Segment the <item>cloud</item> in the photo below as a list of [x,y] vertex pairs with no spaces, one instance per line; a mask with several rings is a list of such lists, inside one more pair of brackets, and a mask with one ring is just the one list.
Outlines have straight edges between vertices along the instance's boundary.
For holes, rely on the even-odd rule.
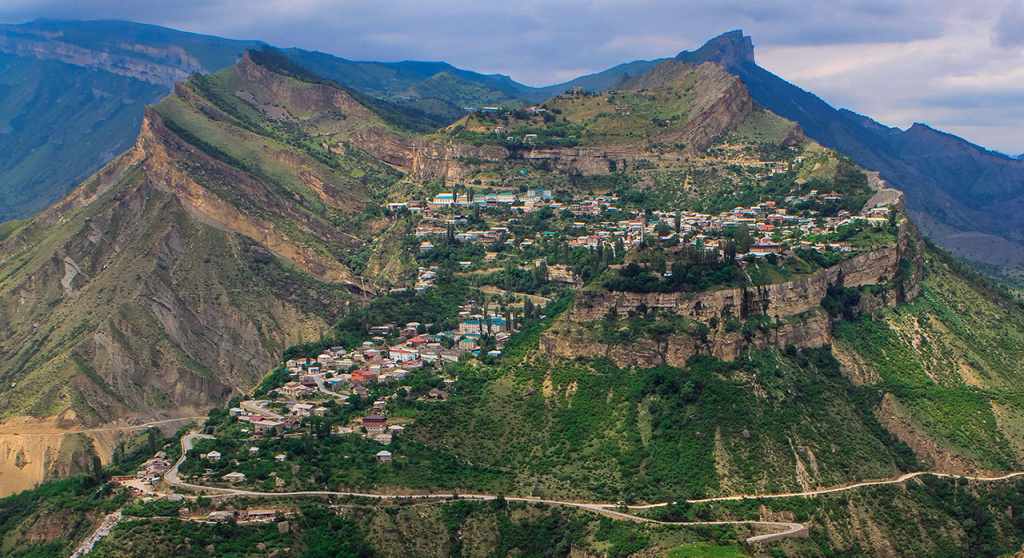
[[1017,1],[1002,13],[992,31],[991,37],[993,45],[1003,48],[1012,47],[1018,47],[1024,45],[1024,2]]

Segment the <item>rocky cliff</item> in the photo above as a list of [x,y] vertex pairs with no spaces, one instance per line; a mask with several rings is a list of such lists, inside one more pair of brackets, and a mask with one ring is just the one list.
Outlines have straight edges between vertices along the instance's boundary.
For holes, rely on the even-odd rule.
[[[856,256],[808,277],[794,281],[758,287],[733,288],[691,293],[639,293],[586,290],[577,293],[575,303],[560,325],[541,336],[541,347],[544,352],[570,357],[604,355],[620,365],[651,366],[663,364],[682,367],[690,357],[697,354],[711,355],[729,361],[736,359],[748,347],[763,348],[774,346],[819,347],[831,343],[832,322],[820,307],[830,286],[859,287],[875,285],[882,287],[862,298],[858,310],[867,312],[913,300],[918,295],[923,269],[916,248],[919,239],[915,229],[904,219],[895,245],[878,249]],[[596,342],[586,329],[575,326],[601,320],[612,311],[621,316],[634,315],[642,307],[647,310],[682,316],[705,324],[730,312],[743,320],[758,315],[769,316],[776,325],[769,330],[752,336],[725,330],[721,325],[703,340],[692,332],[678,332],[661,341],[645,339],[627,347]],[[909,276],[900,277],[901,260],[911,263]]]

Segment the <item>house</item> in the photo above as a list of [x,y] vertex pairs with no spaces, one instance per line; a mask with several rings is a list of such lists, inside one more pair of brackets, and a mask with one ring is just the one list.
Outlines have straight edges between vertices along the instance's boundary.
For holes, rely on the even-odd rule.
[[392,436],[399,436],[404,434],[404,427],[397,425],[393,425],[388,428],[388,433]]
[[386,417],[379,415],[371,415],[363,418],[363,427],[366,428],[367,432],[374,433],[382,433],[387,430]]
[[250,455],[254,455],[258,454],[259,450],[259,448],[254,446],[249,448],[249,453]]
[[219,461],[222,456],[221,452],[216,451],[212,451],[206,454],[206,458],[210,463]]
[[459,321],[458,333],[463,334],[478,334],[482,333],[482,329],[481,320],[477,319],[468,319],[470,320]]
[[382,450],[376,454],[375,458],[378,463],[390,463],[393,461],[393,457],[392,453],[385,450]]
[[443,206],[449,206],[455,203],[455,198],[453,193],[441,193],[434,197],[432,204],[436,205]]
[[232,472],[222,476],[221,479],[226,482],[235,483],[243,482],[246,480],[246,476],[242,473],[238,472]]
[[240,514],[240,519],[248,521],[272,521],[276,519],[277,510],[269,509],[250,509]]
[[773,253],[777,253],[781,251],[781,245],[774,243],[760,243],[750,246],[750,253],[756,256],[760,256]]
[[372,440],[383,445],[389,445],[392,440],[392,436],[389,434],[377,434],[372,437]]
[[282,434],[284,431],[284,423],[280,421],[263,420],[254,424],[253,422],[255,434],[259,435],[263,435],[271,431],[277,434]]
[[287,460],[287,455],[283,453],[275,456],[275,460],[279,462],[283,462]]
[[430,398],[435,399],[442,400],[446,400],[448,396],[448,392],[436,389],[431,389],[427,394]]
[[402,363],[414,361],[419,359],[418,351],[399,349],[396,350],[391,350],[389,354],[391,359],[396,363]]
[[231,511],[214,511],[209,514],[208,519],[215,522],[228,522],[235,519],[235,512]]

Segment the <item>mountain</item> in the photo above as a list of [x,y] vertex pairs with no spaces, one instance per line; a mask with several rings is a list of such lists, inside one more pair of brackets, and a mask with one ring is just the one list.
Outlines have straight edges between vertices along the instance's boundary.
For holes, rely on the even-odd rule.
[[[793,125],[755,108],[742,83],[712,63],[682,72],[688,92],[666,92],[652,105],[649,94],[621,94],[616,103],[639,105],[630,117],[598,116],[595,134],[585,131],[590,112],[615,105],[604,97],[580,91],[549,101],[572,125],[555,123],[543,142],[530,143],[520,130],[547,124],[541,113],[480,113],[447,130],[417,135],[400,110],[318,76],[274,49],[249,51],[236,65],[211,75],[196,74],[147,111],[136,144],[58,203],[28,221],[8,225],[0,250],[0,397],[3,418],[20,426],[23,415],[42,419],[56,436],[62,428],[192,416],[250,389],[290,345],[314,339],[346,311],[390,286],[407,284],[418,264],[408,245],[416,220],[412,214],[383,214],[380,207],[385,200],[427,196],[439,181],[499,183],[522,175],[525,160],[538,180],[607,175],[610,165],[660,164],[681,171],[720,135],[733,129],[777,142],[801,140]],[[504,118],[521,142],[476,131],[483,117]],[[10,457],[26,449],[7,439]],[[36,452],[35,463],[52,459]]]
[[815,95],[787,82],[758,66],[755,61],[752,40],[737,30],[716,37],[695,51],[678,53],[676,60],[689,63],[715,62],[742,79],[758,103],[784,117],[798,122],[808,136],[851,157],[863,168],[879,172],[889,185],[906,192],[908,211],[926,235],[940,245],[969,260],[1000,266],[1024,267],[1024,162],[985,149],[955,136],[938,131],[918,122],[905,131],[889,127],[847,110],[833,108]]
[[[0,355],[4,389],[0,393],[4,419],[25,415],[55,417],[50,435],[71,423],[96,425],[142,417],[161,419],[195,415],[250,387],[269,369],[286,346],[317,336],[347,305],[376,290],[373,282],[352,273],[353,255],[370,252],[364,237],[390,238],[390,225],[371,212],[399,174],[356,148],[327,151],[316,138],[333,137],[342,140],[359,129],[389,127],[381,117],[338,86],[304,82],[272,72],[252,60],[281,65],[256,52],[230,68],[209,76],[196,74],[173,94],[147,110],[136,144],[59,202],[11,232],[0,247]],[[31,461],[43,467],[45,446],[34,448]],[[361,273],[375,265],[363,255],[357,266]],[[28,450],[5,438],[12,455]]]
[[0,147],[6,155],[0,163],[0,221],[31,216],[61,198],[68,191],[132,145],[141,125],[144,107],[169,93],[175,82],[185,80],[191,72],[212,72],[233,64],[245,49],[257,47],[260,43],[228,40],[134,23],[115,21],[72,22],[39,20],[22,25],[0,25]]
[[[157,102],[193,72],[211,73],[234,64],[244,50],[261,46],[259,41],[235,41],[124,21],[67,21],[40,20],[18,25],[0,25],[0,138],[0,147],[7,155],[0,164],[0,222],[28,217],[42,210],[132,145],[141,125],[145,106]],[[317,52],[289,49],[282,52],[303,66],[366,96],[390,102],[425,126],[444,126],[466,115],[465,107],[496,105],[523,107],[575,87],[602,91],[626,74],[640,74],[657,62],[636,61],[562,84],[543,88],[528,87],[501,75],[483,75],[439,62],[355,62]],[[50,164],[59,158],[61,165]]]
[[[45,476],[83,475],[0,501],[1,546],[23,555],[62,555],[113,510],[141,519],[122,522],[95,549],[98,556],[235,553],[261,539],[255,553],[426,555],[645,555],[728,551],[734,555],[1006,555],[1024,543],[1019,478],[983,482],[960,475],[997,477],[1023,467],[1024,304],[921,236],[906,212],[903,193],[878,187],[847,157],[805,137],[802,126],[758,105],[744,81],[712,62],[667,61],[638,76],[616,78],[615,92],[568,91],[527,109],[476,110],[443,129],[420,131],[411,112],[325,78],[266,47],[211,75],[196,74],[148,110],[135,146],[33,220],[0,228],[0,409],[0,489],[12,492]],[[158,450],[187,455],[178,472],[195,482],[216,484],[226,470],[244,472],[237,488],[279,494],[263,501],[290,513],[285,524],[222,524],[156,519],[253,505],[249,497],[147,502],[102,481],[105,474],[130,474]],[[262,420],[229,411],[244,396],[274,399],[264,410],[285,413],[305,359],[322,357],[337,385],[311,399],[325,406],[283,435],[252,436]],[[107,453],[119,438],[105,427],[206,415],[204,433],[190,450],[152,430]],[[669,522],[724,521],[727,528],[622,522],[582,510],[512,500],[525,497],[566,503],[599,501],[623,511]],[[492,502],[393,498],[383,504],[331,495],[328,508],[305,491],[387,495],[491,494]],[[754,543],[752,521],[797,522],[809,537]],[[389,440],[356,434],[367,413],[383,413],[403,430]],[[50,445],[25,435],[41,431],[71,433]],[[956,477],[911,476],[926,470]],[[841,491],[789,496],[839,486]]]

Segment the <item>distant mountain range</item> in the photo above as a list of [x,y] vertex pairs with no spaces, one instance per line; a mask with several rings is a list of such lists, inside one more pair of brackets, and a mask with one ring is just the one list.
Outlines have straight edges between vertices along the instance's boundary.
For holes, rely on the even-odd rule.
[[[144,106],[160,99],[192,72],[210,73],[233,64],[245,49],[263,45],[255,41],[234,41],[122,21],[67,22],[38,21],[27,24],[0,26],[0,148],[8,155],[0,163],[0,221],[26,218],[48,206],[133,143],[141,123]],[[709,41],[697,51],[679,53],[674,59],[690,63],[715,62],[744,80],[758,104],[801,124],[807,136],[852,157],[861,167],[879,172],[890,185],[906,192],[909,213],[931,239],[967,259],[996,266],[1024,268],[1024,161],[1004,156],[918,123],[904,132],[844,109],[835,109],[816,96],[757,66],[751,39],[734,30]],[[485,75],[438,62],[360,62],[296,48],[281,51],[303,66],[358,93],[390,103],[424,127],[446,125],[465,115],[465,108],[491,105],[526,106],[578,86],[591,91],[605,91],[662,63],[665,59],[631,62],[561,84],[538,88],[526,86],[502,75]]]
[[[259,41],[236,41],[125,21],[38,21],[19,25],[0,25],[0,150],[6,155],[0,162],[0,222],[28,218],[54,202],[135,142],[146,105],[156,102],[171,92],[174,83],[186,80],[191,72],[211,73],[234,64],[246,49],[261,47]],[[465,107],[490,105],[525,106],[574,87],[605,90],[626,74],[639,75],[660,61],[637,61],[551,87],[535,88],[519,84],[508,77],[461,70],[443,62],[356,62],[317,52],[290,49],[283,52],[307,68],[363,94],[399,104],[424,116],[424,121],[434,126],[446,125],[465,115]]]

